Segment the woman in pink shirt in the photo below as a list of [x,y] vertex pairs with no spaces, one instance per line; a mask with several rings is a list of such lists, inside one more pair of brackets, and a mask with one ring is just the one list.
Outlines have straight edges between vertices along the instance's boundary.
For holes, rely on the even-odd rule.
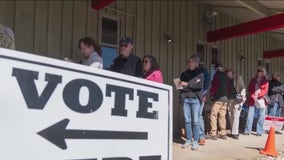
[[156,58],[150,55],[145,55],[143,58],[143,65],[144,77],[145,79],[161,83],[163,83],[163,78],[162,73],[157,62]]

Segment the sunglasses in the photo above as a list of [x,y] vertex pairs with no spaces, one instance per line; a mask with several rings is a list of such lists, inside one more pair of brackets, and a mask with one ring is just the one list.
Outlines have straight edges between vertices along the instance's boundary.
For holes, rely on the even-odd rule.
[[126,44],[120,44],[120,47],[128,47],[130,45]]
[[144,60],[143,63],[147,64],[149,61],[148,60]]
[[263,72],[263,70],[257,70],[257,72]]

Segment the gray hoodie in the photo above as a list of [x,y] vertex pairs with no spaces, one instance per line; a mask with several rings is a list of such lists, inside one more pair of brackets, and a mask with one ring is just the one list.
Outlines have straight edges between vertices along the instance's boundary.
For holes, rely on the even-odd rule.
[[85,65],[101,69],[103,68],[103,61],[101,57],[96,53],[98,52],[95,52],[91,54],[88,58],[89,59],[85,59],[82,64]]

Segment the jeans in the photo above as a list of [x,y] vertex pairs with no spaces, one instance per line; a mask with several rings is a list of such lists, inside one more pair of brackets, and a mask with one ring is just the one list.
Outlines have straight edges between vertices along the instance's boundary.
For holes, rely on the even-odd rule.
[[248,111],[248,115],[246,124],[245,129],[245,133],[251,134],[249,133],[251,133],[254,117],[255,111],[258,110],[259,110],[258,116],[258,120],[256,130],[257,134],[258,134],[262,135],[264,132],[263,127],[265,115],[265,112],[266,108],[256,109],[255,106],[250,106]]
[[202,115],[204,106],[205,104],[205,102],[202,102],[200,106],[199,113],[199,122],[200,126],[199,135],[199,139],[205,139],[205,134],[204,131],[205,133],[204,129],[205,131],[204,127],[205,129],[204,124],[204,120]]
[[184,99],[183,112],[184,110],[185,124],[186,134],[187,138],[189,141],[192,140],[193,137],[194,141],[198,141],[199,137],[199,132],[200,128],[199,123],[199,115],[200,103],[198,98],[186,98]]
[[273,116],[280,117],[281,115],[281,107],[280,107],[278,102],[273,103],[275,104],[270,105],[268,109],[269,109],[269,116]]

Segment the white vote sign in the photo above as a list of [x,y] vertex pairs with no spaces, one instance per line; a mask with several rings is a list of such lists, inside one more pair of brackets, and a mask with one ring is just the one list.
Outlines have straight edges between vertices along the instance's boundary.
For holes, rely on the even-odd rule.
[[108,71],[96,69],[73,63],[0,48],[0,86],[1,90],[0,95],[1,110],[0,115],[0,143],[1,159],[14,160],[22,159],[31,160],[62,160],[86,159],[101,160],[171,160],[172,114],[172,87],[170,86]]

